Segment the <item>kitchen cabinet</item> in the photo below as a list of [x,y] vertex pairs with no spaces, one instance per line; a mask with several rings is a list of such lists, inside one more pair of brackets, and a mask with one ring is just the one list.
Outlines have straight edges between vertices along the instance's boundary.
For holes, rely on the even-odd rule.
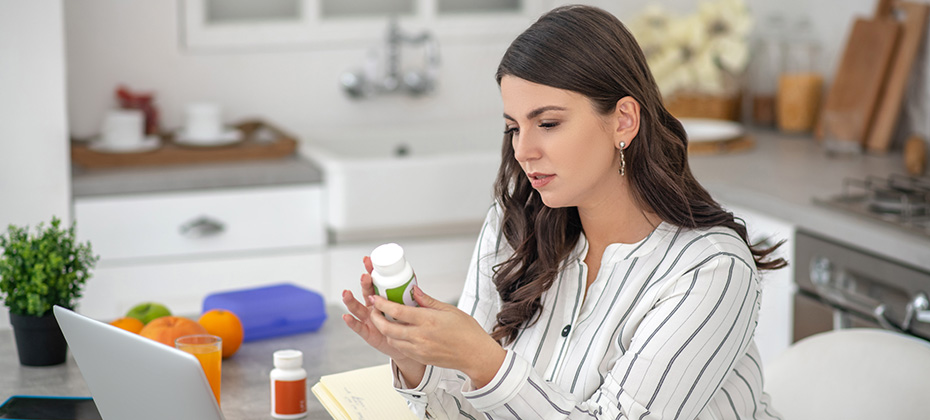
[[314,290],[322,290],[324,285],[326,237],[322,217],[322,188],[320,184],[217,189],[145,194],[75,197],[74,212],[80,241],[90,241],[100,259],[77,310],[91,317],[109,319],[120,316],[136,304],[147,301],[161,302],[178,314],[196,314],[200,312],[202,299],[211,292],[285,282],[289,282]]
[[786,349],[792,343],[793,303],[793,296],[796,288],[790,264],[794,255],[794,235],[795,227],[791,224],[767,214],[745,208],[724,203],[724,207],[746,222],[751,243],[764,242],[768,244],[774,244],[782,240],[787,241],[772,256],[788,259],[789,266],[775,271],[763,271],[761,276],[763,285],[762,302],[755,332],[755,342],[759,349],[763,364],[767,363]]

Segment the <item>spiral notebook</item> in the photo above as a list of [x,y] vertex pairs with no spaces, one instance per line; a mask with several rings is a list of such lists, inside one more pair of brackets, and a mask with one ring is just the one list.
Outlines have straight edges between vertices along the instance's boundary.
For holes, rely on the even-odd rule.
[[313,393],[333,418],[337,420],[403,420],[407,419],[417,420],[408,407],[405,399],[396,392],[392,385],[392,376],[390,364],[376,366],[323,376],[311,389]]

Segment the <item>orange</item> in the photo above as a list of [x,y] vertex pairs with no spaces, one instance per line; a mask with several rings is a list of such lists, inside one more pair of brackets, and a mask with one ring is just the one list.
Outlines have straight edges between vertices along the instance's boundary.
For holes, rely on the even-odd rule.
[[110,322],[110,325],[112,325],[130,332],[138,334],[144,327],[144,323],[138,319],[130,317],[123,317]]
[[218,336],[223,340],[222,348],[223,358],[228,358],[237,352],[243,342],[244,330],[240,320],[234,313],[228,310],[220,309],[212,309],[203,314],[198,321],[206,330],[210,334]]
[[175,340],[180,337],[188,335],[207,334],[207,331],[198,323],[190,319],[176,316],[164,316],[151,321],[145,325],[138,334],[175,348]]

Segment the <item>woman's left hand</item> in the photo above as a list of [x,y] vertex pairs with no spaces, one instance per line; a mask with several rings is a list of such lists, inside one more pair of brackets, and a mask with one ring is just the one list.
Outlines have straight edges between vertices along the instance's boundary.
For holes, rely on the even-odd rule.
[[[415,285],[413,296],[420,307],[411,307],[392,302],[380,296],[370,296],[371,302],[377,310],[372,312],[372,323],[387,339],[390,345],[420,363],[458,370],[469,376],[475,388],[481,388],[493,379],[503,362],[507,352],[480,326],[476,320],[456,307],[437,300],[425,294]],[[380,312],[390,315],[396,322],[388,321]]]

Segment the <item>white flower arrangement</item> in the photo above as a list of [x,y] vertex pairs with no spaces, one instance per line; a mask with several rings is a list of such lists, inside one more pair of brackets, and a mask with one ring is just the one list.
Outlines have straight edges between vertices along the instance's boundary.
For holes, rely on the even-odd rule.
[[732,93],[735,86],[729,82],[744,71],[749,61],[749,36],[753,23],[752,18],[743,0],[704,0],[699,3],[697,13],[684,16],[675,16],[660,6],[654,4],[646,7],[640,15],[630,22],[630,28],[643,50],[654,77],[663,96],[668,97],[681,90],[715,95]]

